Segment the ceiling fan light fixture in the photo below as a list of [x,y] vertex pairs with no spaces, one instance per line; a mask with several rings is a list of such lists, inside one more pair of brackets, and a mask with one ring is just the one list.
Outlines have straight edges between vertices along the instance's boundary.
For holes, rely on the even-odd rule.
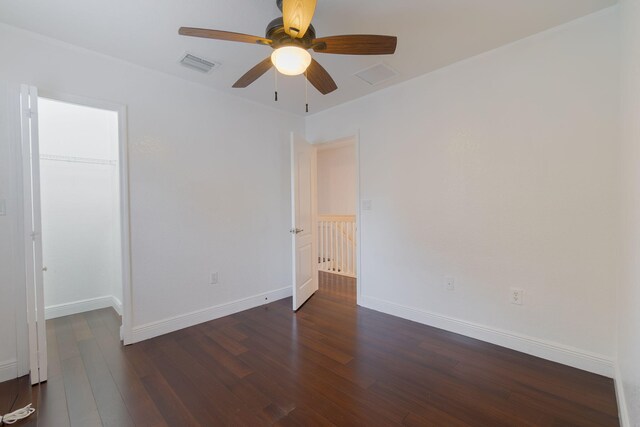
[[190,27],[179,27],[179,35],[267,46],[275,49],[271,55],[263,60],[248,71],[233,84],[233,88],[246,88],[275,66],[277,73],[292,76],[304,74],[307,81],[317,89],[321,94],[326,95],[339,88],[328,72],[311,56],[310,49],[319,54],[359,55],[389,55],[395,53],[397,45],[397,37],[385,35],[361,34],[339,35],[317,38],[315,29],[311,23],[315,12],[317,0],[275,0],[282,13],[282,17],[275,18],[267,25],[265,37],[220,30]]
[[295,46],[286,46],[275,49],[271,56],[271,60],[273,64],[279,72],[285,75],[292,76],[303,74],[307,69],[311,63],[312,58],[309,52],[302,48]]

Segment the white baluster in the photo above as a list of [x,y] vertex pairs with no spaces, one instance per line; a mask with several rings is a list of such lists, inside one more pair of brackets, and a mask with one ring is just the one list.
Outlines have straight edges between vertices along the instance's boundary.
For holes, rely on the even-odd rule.
[[325,244],[326,250],[325,267],[325,271],[329,271],[331,253],[330,248],[330,225],[328,221],[325,221],[325,239],[326,237]]
[[323,223],[324,245],[324,257],[323,261],[324,261],[323,267],[325,271],[328,271],[329,248],[329,246],[327,228],[327,223],[325,220]]
[[338,249],[338,221],[334,221],[333,224],[333,235],[335,236],[333,241],[335,246],[335,261],[333,264],[333,271],[337,272],[338,270],[338,258],[340,255]]
[[345,241],[344,226],[343,228],[344,222],[340,222],[340,257],[341,271],[344,275],[345,269],[344,256],[345,250]]
[[350,274],[350,262],[349,258],[350,252],[349,228],[349,222],[344,221],[346,222],[343,223],[344,228],[345,242],[345,260],[344,258],[345,266],[345,274]]
[[326,226],[326,221],[323,221],[323,232],[322,230],[323,236],[323,270],[326,271],[327,269],[328,245],[327,242],[327,235],[326,230],[327,224]]
[[329,221],[328,223],[329,245],[329,263],[328,265],[329,271],[332,271],[333,262],[334,262],[333,241],[333,223]]
[[341,222],[337,222],[337,226],[338,244],[338,272],[342,272],[343,271],[342,266],[342,248],[343,236],[341,226]]
[[326,271],[327,269],[328,245],[327,238],[326,226],[327,228],[326,221],[323,221],[323,270]]
[[349,273],[353,275],[353,226],[350,222],[349,225]]
[[322,221],[318,221],[318,255],[319,259],[318,262],[319,266],[319,270],[322,270],[322,251],[323,247],[322,234]]

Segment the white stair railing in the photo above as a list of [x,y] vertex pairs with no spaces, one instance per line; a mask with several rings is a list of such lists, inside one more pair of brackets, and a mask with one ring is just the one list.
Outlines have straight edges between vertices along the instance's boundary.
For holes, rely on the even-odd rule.
[[323,271],[352,277],[356,277],[356,218],[352,215],[320,215],[318,218],[318,253],[319,271]]

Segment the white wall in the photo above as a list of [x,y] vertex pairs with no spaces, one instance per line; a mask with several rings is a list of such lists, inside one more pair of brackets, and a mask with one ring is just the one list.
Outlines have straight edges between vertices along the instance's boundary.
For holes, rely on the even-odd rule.
[[39,123],[43,248],[43,262],[47,269],[44,275],[44,294],[46,313],[48,318],[89,310],[99,306],[104,307],[113,305],[118,308],[121,304],[122,284],[120,246],[118,156],[118,121],[117,112],[103,110],[41,98],[39,102]]
[[317,155],[318,185],[318,213],[321,215],[356,215],[356,158],[355,145],[342,145],[330,148],[319,150]]
[[640,165],[640,26],[640,0],[622,0],[620,6],[622,30],[622,83],[621,87],[622,99],[622,154],[623,162],[622,187],[624,194],[622,211],[623,215],[624,257],[624,275],[619,292],[617,310],[619,314],[617,328],[617,355],[618,369],[617,376],[619,400],[626,403],[625,407],[628,418],[626,426],[640,426],[640,262]]
[[[360,132],[360,198],[372,201],[372,211],[361,211],[362,267],[361,274],[362,304],[612,376],[615,285],[617,278],[617,180],[618,54],[617,13],[613,8],[517,42],[307,118],[307,139],[320,143]],[[525,289],[523,306],[509,304],[509,287]],[[455,278],[455,292],[444,290],[447,275]]]
[[[15,90],[19,83],[26,82],[46,90],[125,104],[128,109],[128,127],[134,336],[142,338],[216,314],[210,308],[236,301],[235,307],[264,301],[264,293],[270,298],[290,294],[290,244],[289,131],[302,132],[304,123],[300,118],[214,91],[192,83],[8,27],[0,26],[0,80]],[[17,165],[10,158],[0,156],[0,171],[10,177],[18,176]],[[9,216],[0,220],[16,228],[18,213],[12,208]],[[209,285],[211,271],[219,272],[219,286]],[[2,152],[17,141],[2,140]],[[0,228],[0,240],[3,246],[8,230]],[[13,97],[7,101],[16,109],[18,99]],[[11,195],[10,205],[15,208],[18,201]],[[188,312],[199,316],[184,317]],[[145,331],[135,336],[137,329]]]

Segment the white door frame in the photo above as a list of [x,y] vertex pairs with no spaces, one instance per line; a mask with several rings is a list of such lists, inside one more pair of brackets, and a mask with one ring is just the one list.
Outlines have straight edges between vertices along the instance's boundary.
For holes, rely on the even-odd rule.
[[24,215],[22,214],[24,207],[23,162],[22,143],[23,125],[22,116],[23,112],[22,87],[18,84],[14,90],[9,91],[12,101],[9,113],[10,133],[10,138],[12,142],[12,154],[16,166],[14,172],[15,195],[17,219],[12,238],[15,243],[16,250],[14,254],[14,274],[16,278],[15,291],[16,298],[15,315],[17,337],[16,341],[17,347],[17,374],[19,378],[30,373],[31,361],[29,351],[29,323],[27,305],[27,288],[24,284],[26,280],[25,260]]
[[40,90],[39,97],[94,108],[116,112],[118,117],[119,189],[120,215],[122,287],[123,294],[122,323],[120,337],[125,345],[132,344],[132,304],[131,266],[130,229],[129,190],[128,144],[127,109],[126,105],[61,93],[53,91]]
[[[360,133],[358,129],[355,134],[326,141],[312,143],[319,147],[318,150],[326,149],[349,145],[353,144],[355,148],[356,188],[356,208],[355,212],[356,216],[356,255],[357,277],[356,281],[357,295],[357,304],[362,306],[362,293],[363,286],[361,262],[361,214],[360,191]],[[316,201],[316,211],[318,206],[317,200],[318,196],[316,186],[316,194],[314,194]],[[318,245],[317,241],[313,244]]]
[[33,86],[22,85],[20,89],[21,135],[22,166],[23,182],[24,248],[26,295],[26,307],[28,331],[30,376],[31,384],[36,384],[48,380],[46,334],[44,314],[43,277],[40,191],[38,119],[38,89]]

